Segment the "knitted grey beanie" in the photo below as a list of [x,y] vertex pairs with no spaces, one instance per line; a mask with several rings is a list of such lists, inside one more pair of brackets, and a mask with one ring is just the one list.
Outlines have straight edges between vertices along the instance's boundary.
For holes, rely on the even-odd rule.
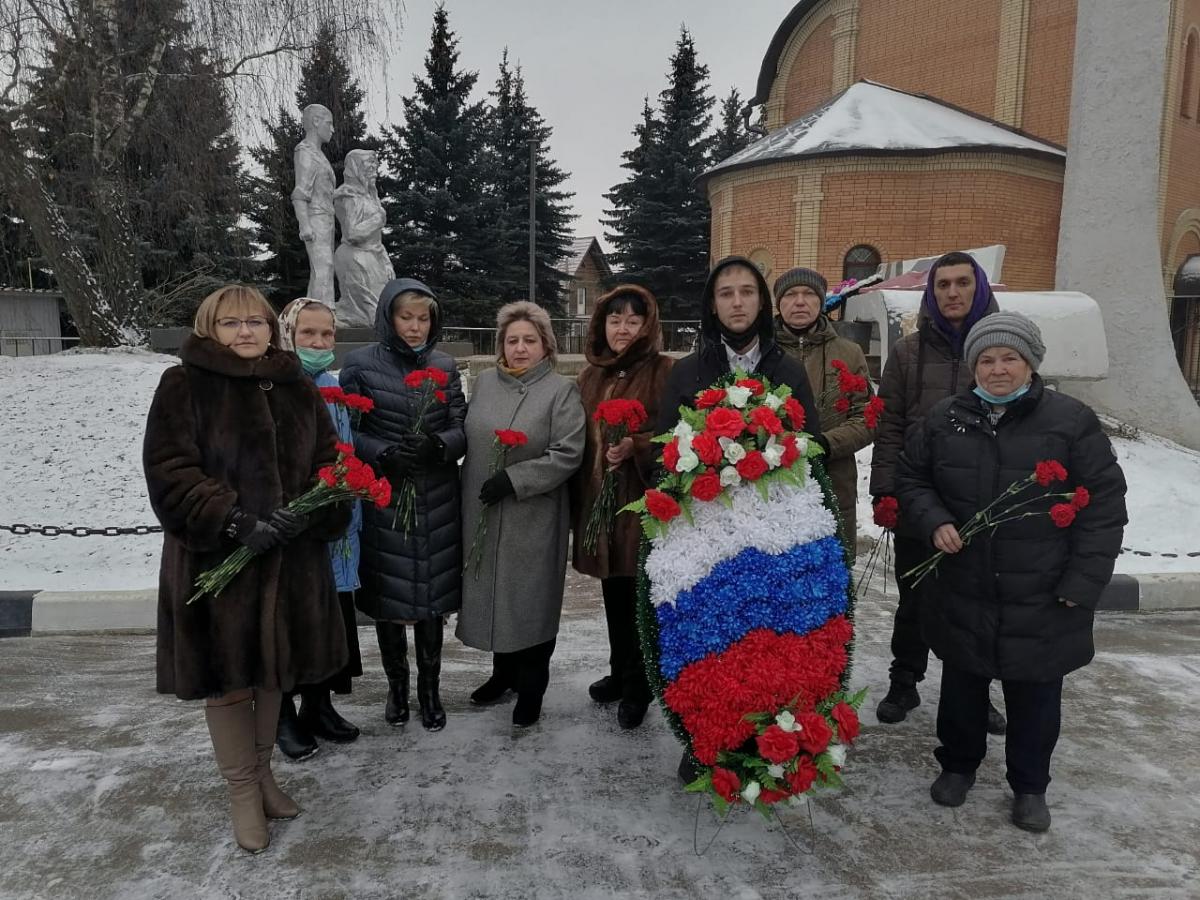
[[1000,311],[984,317],[972,327],[965,340],[963,352],[969,367],[973,373],[979,357],[986,349],[997,347],[1011,348],[1020,354],[1035,372],[1039,369],[1046,352],[1039,327],[1030,319],[1021,313]]
[[775,281],[773,291],[775,299],[779,300],[788,290],[799,285],[807,286],[813,289],[824,302],[828,288],[826,279],[819,273],[811,269],[799,267],[788,270]]

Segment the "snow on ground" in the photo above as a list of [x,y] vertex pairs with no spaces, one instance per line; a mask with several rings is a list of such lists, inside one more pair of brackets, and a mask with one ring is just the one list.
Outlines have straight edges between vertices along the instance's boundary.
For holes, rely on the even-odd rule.
[[[154,524],[141,473],[141,444],[145,417],[162,370],[175,362],[174,358],[142,351],[104,351],[21,358],[0,357],[0,459],[0,526],[14,523],[94,526]],[[1157,554],[1146,557],[1123,553],[1116,570],[1127,573],[1200,571],[1200,557],[1186,557],[1188,552],[1200,552],[1200,538],[1187,528],[1200,504],[1200,454],[1153,436],[1137,438],[1113,440],[1130,485],[1130,520],[1124,546]],[[156,583],[161,536],[65,537],[16,536],[0,530],[0,590],[114,590],[152,588]],[[859,454],[860,501],[858,518],[861,533],[875,535],[867,494],[870,448]]]

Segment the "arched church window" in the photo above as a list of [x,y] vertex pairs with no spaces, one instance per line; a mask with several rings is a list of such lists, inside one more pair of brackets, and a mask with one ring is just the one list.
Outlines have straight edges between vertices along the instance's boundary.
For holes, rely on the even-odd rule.
[[859,280],[875,273],[881,262],[880,254],[875,248],[868,245],[857,245],[849,250],[844,257],[842,280],[852,279]]
[[1183,76],[1181,86],[1181,102],[1180,113],[1184,118],[1195,119],[1196,115],[1195,93],[1197,73],[1197,62],[1200,55],[1200,46],[1198,46],[1197,32],[1193,29],[1188,35],[1185,47],[1183,65]]

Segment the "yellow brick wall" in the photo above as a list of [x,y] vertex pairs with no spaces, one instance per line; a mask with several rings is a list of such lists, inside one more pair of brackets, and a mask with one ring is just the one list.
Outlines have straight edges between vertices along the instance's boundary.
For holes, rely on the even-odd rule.
[[1076,19],[1076,0],[1031,0],[1029,11],[1029,25],[1023,113],[1019,127],[1030,133],[1062,145],[1067,144],[1072,86]]
[[824,20],[804,43],[797,59],[787,76],[784,98],[784,122],[790,122],[822,104],[832,96],[834,53],[833,34],[834,21],[832,17]]

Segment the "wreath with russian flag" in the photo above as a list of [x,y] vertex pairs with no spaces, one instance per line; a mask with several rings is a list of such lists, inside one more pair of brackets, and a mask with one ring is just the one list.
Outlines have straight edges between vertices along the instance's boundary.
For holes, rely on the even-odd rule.
[[860,731],[857,712],[866,692],[846,693],[853,637],[853,597],[832,489],[819,458],[823,450],[804,433],[804,410],[785,385],[773,386],[764,378],[736,372],[696,396],[696,409],[682,407],[675,430],[658,437],[665,477],[641,499],[624,509],[641,514],[644,536],[638,582],[638,623],[650,683],[672,728],[699,765],[701,774],[686,790],[710,794],[719,813],[742,802],[769,816],[771,806],[819,787],[839,787],[847,750]]

